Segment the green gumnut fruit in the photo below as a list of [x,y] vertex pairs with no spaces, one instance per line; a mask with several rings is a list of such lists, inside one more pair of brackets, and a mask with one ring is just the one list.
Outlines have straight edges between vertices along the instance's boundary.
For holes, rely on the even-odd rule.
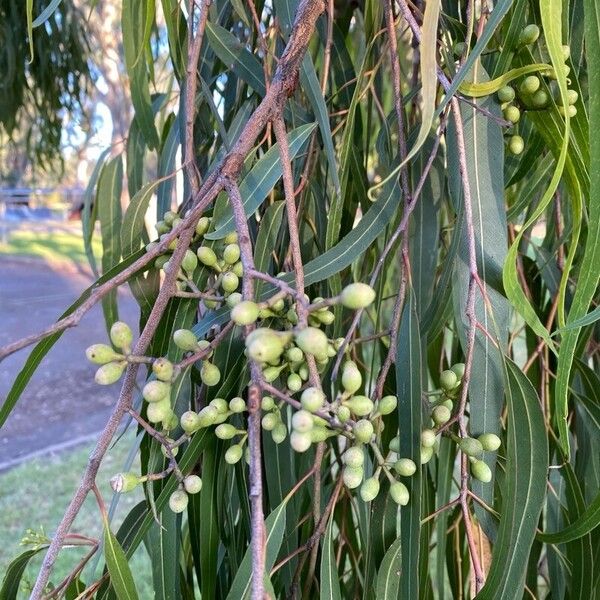
[[198,414],[198,419],[199,427],[202,428],[208,427],[212,425],[216,422],[219,417],[219,412],[216,407],[210,405],[203,408]]
[[347,393],[352,394],[356,392],[362,386],[362,376],[356,364],[351,361],[347,361],[344,365],[342,373],[342,386]]
[[365,502],[370,502],[376,498],[379,493],[380,489],[380,485],[379,481],[377,477],[370,477],[363,482],[361,486],[360,493],[361,499]]
[[231,293],[236,291],[239,285],[239,280],[238,276],[234,273],[230,271],[223,274],[221,282],[221,288],[226,292]]
[[319,329],[312,327],[307,327],[295,333],[295,339],[296,345],[306,354],[314,355],[317,358],[327,358],[328,342],[326,334]]
[[202,382],[207,386],[214,386],[218,384],[221,378],[220,370],[217,366],[205,360],[202,365],[200,375]]
[[232,439],[237,433],[237,429],[233,425],[226,423],[218,425],[215,429],[215,434],[217,438],[225,440]]
[[240,397],[233,397],[229,402],[229,410],[234,413],[241,413],[245,411],[247,407],[245,401]]
[[411,459],[405,458],[400,458],[394,465],[394,469],[398,474],[402,476],[409,477],[415,474],[417,467],[415,463]]
[[462,57],[465,52],[467,48],[467,44],[464,42],[458,42],[453,45],[453,53],[455,57]]
[[546,107],[549,101],[549,97],[547,93],[543,90],[539,90],[532,96],[531,101],[532,105],[536,108],[542,108]]
[[305,389],[302,393],[300,400],[303,408],[310,412],[314,412],[319,410],[322,408],[326,398],[324,393],[319,389],[315,387],[310,387]]
[[210,267],[214,267],[217,263],[217,257],[213,249],[206,246],[202,246],[198,248],[196,253],[198,258],[200,262],[206,266]]
[[119,473],[114,476],[110,479],[110,485],[114,492],[121,493],[126,493],[132,491],[139,483],[139,476],[132,472],[126,472],[124,473]]
[[464,376],[465,370],[465,364],[463,363],[457,363],[453,365],[452,365],[450,369],[454,372],[459,380],[462,380]]
[[521,114],[519,108],[513,105],[511,105],[504,108],[503,115],[506,120],[514,124],[516,124],[520,119]]
[[372,401],[368,397],[359,395],[351,398],[345,401],[343,405],[350,408],[351,412],[358,416],[365,416],[369,414],[373,411],[374,406]]
[[362,467],[353,467],[347,466],[343,469],[342,478],[343,476],[343,481],[347,488],[354,489],[358,487],[362,482],[364,475],[364,471]]
[[223,255],[223,259],[226,263],[230,265],[234,265],[240,258],[240,248],[238,244],[234,243],[228,245],[224,248]]
[[445,406],[439,405],[433,409],[432,414],[432,419],[436,425],[441,425],[449,421],[451,417],[451,413],[449,409]]
[[196,254],[192,251],[187,249],[182,260],[181,266],[184,271],[191,275],[196,268],[198,264],[198,260]]
[[273,441],[277,444],[282,443],[286,439],[287,435],[287,427],[283,422],[279,421],[272,431],[271,434]]
[[490,433],[484,433],[477,438],[481,444],[484,451],[493,452],[499,449],[501,443],[501,439],[497,435]]
[[243,326],[252,324],[257,320],[259,313],[259,307],[255,302],[248,300],[237,303],[231,310],[231,320],[238,325]]
[[534,24],[530,24],[524,27],[519,36],[519,40],[518,41],[519,45],[529,45],[534,43],[539,38],[540,34],[540,28]]
[[454,371],[450,369],[451,370],[444,370],[440,375],[440,387],[445,391],[450,391],[454,389],[459,383],[459,379]]
[[532,94],[536,92],[540,87],[541,83],[539,78],[535,75],[531,75],[526,77],[521,83],[519,89],[522,94]]
[[313,417],[311,413],[306,410],[302,409],[294,413],[292,417],[292,426],[295,431],[300,433],[304,433],[308,432],[313,428],[314,424]]
[[317,443],[322,442],[328,439],[332,432],[325,427],[321,426],[316,426],[311,429],[309,433],[312,443]]
[[210,226],[210,218],[208,217],[201,217],[198,221],[195,228],[195,231],[197,235],[202,236],[207,232]]
[[373,426],[371,422],[365,419],[361,419],[354,424],[353,430],[356,440],[360,443],[366,443],[370,442],[374,432]]
[[309,376],[308,366],[305,361],[299,366],[298,371],[298,373],[303,380],[303,381],[307,381]]
[[224,243],[227,244],[237,243],[238,241],[238,236],[237,232],[233,231],[235,232],[228,233],[223,240]]
[[151,423],[157,423],[161,422],[169,417],[172,411],[170,402],[168,398],[166,398],[160,401],[149,403],[147,407],[147,420]]
[[175,212],[170,210],[165,212],[163,216],[163,220],[167,225],[172,226],[175,219],[178,218],[178,214]]
[[173,379],[174,369],[173,363],[164,357],[160,357],[153,362],[152,366],[152,370],[156,377],[160,380],[164,382],[169,382]]
[[248,357],[253,360],[263,363],[270,363],[277,360],[283,354],[285,345],[289,340],[289,335],[271,330],[267,328],[257,328],[248,335],[245,342]]
[[109,385],[114,383],[119,380],[124,371],[127,364],[124,360],[121,362],[111,362],[99,367],[95,374],[95,382],[101,385]]
[[342,456],[342,460],[345,465],[349,467],[356,468],[362,468],[364,463],[364,449],[360,446],[350,446],[346,450]]
[[235,464],[240,461],[243,455],[243,450],[242,446],[236,444],[229,447],[225,453],[225,458],[224,456],[226,462],[231,465]]
[[274,399],[270,396],[263,396],[261,400],[261,409],[264,411],[269,411],[274,409],[276,405]]
[[180,424],[182,428],[186,434],[190,435],[194,433],[201,428],[200,420],[199,416],[196,412],[192,411],[186,411],[181,415],[180,420]]
[[166,233],[170,232],[171,229],[169,225],[162,220],[156,222],[155,228],[158,234],[162,236]]
[[293,346],[286,351],[285,355],[287,360],[292,363],[301,363],[304,359],[304,354],[300,348]]
[[337,416],[339,420],[341,423],[345,423],[347,421],[351,418],[351,413],[349,408],[345,406],[339,406],[337,410]]
[[[577,103],[579,96],[576,90],[570,89],[567,92],[567,105],[573,105]],[[563,106],[562,97],[558,93],[556,97],[556,102],[558,106]]]
[[116,353],[113,348],[105,344],[94,344],[86,349],[86,356],[89,361],[95,364],[102,365],[109,363],[109,362],[121,360],[124,358],[122,354]]
[[127,351],[131,346],[133,335],[131,328],[126,323],[118,321],[111,326],[110,333],[110,338],[112,342],[116,347]]
[[157,380],[153,380],[146,383],[142,391],[143,396],[146,401],[150,403],[159,402],[169,397],[170,393],[170,385],[165,382]]
[[179,423],[179,420],[177,416],[174,411],[171,411],[170,415],[164,420],[163,421],[163,428],[168,431],[171,431],[177,427]]
[[367,307],[374,301],[376,294],[374,290],[368,285],[364,283],[359,282],[348,285],[344,288],[340,296],[341,304],[347,308],[355,310]]
[[185,329],[179,329],[174,332],[173,336],[173,340],[176,346],[180,349],[186,351],[195,351],[198,347],[198,340],[195,334],[191,330]]
[[436,432],[430,429],[426,429],[421,432],[420,438],[422,447],[431,448],[435,445],[436,439]]
[[264,369],[262,373],[263,377],[266,382],[270,383],[276,380],[280,373],[286,365],[279,366],[281,367],[270,366]]
[[290,438],[290,444],[293,449],[297,452],[302,453],[306,451],[310,447],[312,442],[310,432],[306,432],[292,431]]
[[410,497],[407,487],[403,483],[399,482],[394,482],[390,487],[390,494],[394,502],[401,506],[404,506],[408,504]]
[[229,408],[228,404],[226,400],[222,398],[214,398],[208,405],[212,406],[217,409],[218,413],[222,414],[226,414],[228,412]]
[[396,436],[390,441],[389,446],[389,450],[397,453],[400,452],[400,440],[399,436]]
[[472,476],[482,482],[487,483],[491,481],[492,477],[492,473],[490,469],[486,463],[481,460],[475,460],[471,462],[471,472]]
[[519,155],[523,152],[524,148],[524,141],[522,137],[518,135],[515,135],[510,138],[508,146],[510,152],[514,155]]
[[483,447],[482,443],[478,440],[470,437],[466,437],[461,439],[458,445],[461,451],[465,454],[471,457],[480,457],[483,453]]
[[187,493],[183,490],[175,490],[169,498],[169,506],[171,510],[175,513],[182,513],[187,507],[189,499]]
[[577,108],[573,105],[569,105],[569,106],[565,108],[564,106],[558,106],[559,113],[563,116],[567,115],[571,118],[575,117],[577,113]]
[[227,296],[226,301],[227,306],[232,309],[233,308],[242,301],[242,297],[241,293],[237,292],[233,292],[233,293]]
[[420,450],[420,461],[421,465],[425,464],[429,462],[433,456],[434,452],[434,448],[433,446],[429,447],[424,447],[426,446],[421,445]]
[[169,261],[169,256],[165,255],[161,255],[163,256],[158,256],[154,262],[154,267],[159,270],[163,269],[165,264]]
[[293,392],[297,392],[301,389],[303,384],[302,380],[299,375],[295,373],[292,373],[288,376],[286,384],[288,389]]
[[328,310],[324,311],[318,311],[315,315],[317,319],[321,324],[328,325],[332,324],[335,320],[335,316],[333,312]]
[[393,395],[383,396],[379,402],[377,406],[378,412],[382,415],[386,415],[390,414],[396,410],[397,406],[397,397]]
[[241,261],[237,261],[232,267],[232,271],[238,278],[242,278],[243,276],[244,271],[243,269],[243,265]]
[[261,421],[263,429],[267,431],[273,431],[277,425],[280,421],[280,416],[275,413],[268,413],[263,416]]
[[515,97],[515,93],[514,89],[510,86],[505,86],[499,89],[497,93],[498,99],[501,103],[509,102],[513,101]]
[[202,488],[202,480],[199,476],[195,475],[189,475],[184,478],[183,483],[185,491],[189,494],[196,494],[200,492]]

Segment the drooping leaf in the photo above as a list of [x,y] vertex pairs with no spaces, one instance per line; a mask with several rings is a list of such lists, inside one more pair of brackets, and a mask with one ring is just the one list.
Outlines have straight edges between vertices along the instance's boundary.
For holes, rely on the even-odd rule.
[[138,596],[133,576],[125,554],[121,546],[111,530],[107,522],[105,522],[103,539],[104,543],[104,553],[110,579],[112,585],[119,600],[137,600]]

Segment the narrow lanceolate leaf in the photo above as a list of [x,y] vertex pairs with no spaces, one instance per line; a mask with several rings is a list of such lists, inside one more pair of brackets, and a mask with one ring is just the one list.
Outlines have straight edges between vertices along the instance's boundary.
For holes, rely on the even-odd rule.
[[12,561],[8,566],[4,574],[2,581],[2,585],[0,588],[0,600],[17,600],[18,595],[21,585],[21,580],[24,572],[30,560],[39,553],[46,550],[48,546],[43,546],[39,548],[25,551]]
[[177,590],[179,589],[178,574],[179,534],[178,527],[178,516],[167,507],[159,513],[156,521],[148,533],[148,547],[152,560],[152,575],[155,600],[174,600],[178,598]]
[[[597,134],[600,123],[600,99],[597,94],[591,93],[589,99],[590,143],[590,190],[588,212],[588,230],[583,257],[567,321],[567,326],[585,316],[596,291],[600,276],[600,229],[597,225],[600,221],[600,140]],[[568,390],[572,366],[580,329],[572,329],[565,332],[562,338],[558,366],[556,388],[556,417],[563,451],[568,452],[569,447],[567,418],[568,414]],[[588,74],[590,90],[597,89],[600,84],[600,34],[597,26],[600,21],[600,7],[592,0],[585,0],[585,39],[587,48]]]
[[105,521],[104,526],[104,553],[107,567],[111,583],[119,600],[137,600],[138,596],[133,577],[125,554],[121,546],[115,536],[110,530],[109,524]]
[[400,536],[390,547],[384,556],[377,574],[376,589],[376,599],[393,599],[397,598],[400,585],[402,564],[402,555],[401,551],[402,545],[402,539]]
[[[266,542],[265,575],[267,577],[270,570],[274,564],[282,542],[285,529],[286,513],[286,506],[290,496],[288,496],[280,505],[271,512],[265,521],[266,533]],[[251,548],[247,549],[241,564],[233,580],[231,587],[227,596],[227,600],[243,600],[249,597],[251,584],[252,562]]]
[[466,95],[474,97],[484,97],[492,94],[508,84],[512,81],[528,74],[539,72],[549,71],[553,66],[545,63],[537,63],[521,67],[515,68],[494,79],[483,82],[463,82],[459,88],[460,92]]
[[[479,111],[484,110],[499,116],[500,109],[492,97],[461,106],[469,184],[472,206],[472,226],[474,231],[478,273],[485,290],[486,300],[477,288],[475,306],[477,318],[483,329],[476,331],[469,398],[471,408],[469,425],[471,434],[500,433],[500,415],[504,401],[504,388],[502,355],[492,340],[497,340],[503,348],[508,341],[509,307],[507,300],[501,293],[501,273],[508,249],[506,214],[504,207],[504,147],[503,134],[499,124]],[[452,286],[456,322],[460,325],[458,333],[465,355],[467,351],[467,333],[469,325],[466,313],[466,304],[470,279],[468,236],[467,232],[469,225],[464,218]],[[462,203],[462,183],[454,138],[454,121],[449,133],[448,158],[450,189],[456,207]],[[489,505],[493,504],[493,485],[473,481],[473,490]],[[476,513],[489,538],[494,536],[494,522],[482,507],[475,506]],[[473,82],[485,80],[487,76],[480,63],[475,64],[472,75]],[[484,457],[489,467],[494,471],[496,460],[492,453]],[[481,152],[481,147],[487,147],[487,152]],[[460,189],[461,196],[456,198]]]
[[508,409],[507,456],[506,473],[502,488],[502,498],[501,515],[497,539],[493,549],[492,562],[486,583],[477,600],[514,600],[523,598],[525,578],[529,554],[534,540],[539,517],[545,497],[548,466],[548,449],[544,419],[536,392],[528,379],[512,361],[506,358],[506,390]]
[[[120,238],[122,214],[121,205],[121,198],[123,171],[122,156],[117,156],[107,163],[103,169],[99,179],[98,190],[96,198],[98,218],[100,222],[103,253],[102,258],[102,269],[104,274],[118,264],[121,256],[121,249]],[[107,329],[118,319],[118,309],[116,299],[116,290],[112,290],[103,298],[102,303]]]
[[342,596],[340,588],[338,571],[335,557],[333,541],[334,541],[333,532],[334,520],[331,516],[323,539],[320,572],[320,600],[341,600]]
[[40,26],[44,23],[50,18],[61,2],[63,0],[51,0],[40,14],[33,20],[32,25],[32,29]]
[[[278,144],[274,144],[257,162],[251,170],[243,179],[240,184],[240,193],[242,197],[246,215],[250,216],[257,209],[280,178],[282,173]],[[301,126],[289,132],[288,136],[290,155],[290,159],[294,159],[308,139],[316,124],[312,123]],[[215,231],[205,235],[205,239],[218,240],[223,238],[236,229],[231,211],[228,207],[226,214],[215,226]]]
[[600,525],[600,494],[598,494],[594,500],[580,517],[563,529],[557,532],[539,534],[538,537],[543,542],[551,544],[559,544],[572,541],[582,537],[592,531]]
[[[421,393],[422,381],[421,340],[413,290],[409,289],[398,334],[396,353],[396,379],[398,402],[398,421],[402,424],[400,440],[400,455],[411,459],[420,466],[420,438],[422,426],[422,400]],[[418,469],[414,476],[404,479],[410,495],[409,504],[400,509],[400,535],[401,555],[400,564],[403,575],[399,583],[399,599],[410,600],[420,597],[419,564],[421,521],[421,492],[422,470]]]

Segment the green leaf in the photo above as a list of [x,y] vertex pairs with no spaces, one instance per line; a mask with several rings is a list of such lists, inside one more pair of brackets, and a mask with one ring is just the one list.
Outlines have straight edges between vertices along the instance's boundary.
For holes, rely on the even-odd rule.
[[33,21],[31,25],[32,28],[36,28],[40,26],[44,23],[49,19],[60,4],[62,0],[52,0],[37,17]]
[[[105,165],[100,174],[96,198],[98,218],[100,222],[103,253],[102,258],[102,269],[104,274],[118,264],[121,254],[120,234],[122,217],[121,202],[121,196],[123,172],[123,167],[120,155],[111,160]],[[118,311],[116,290],[112,290],[102,298],[102,303],[107,329],[118,319]]]
[[[241,182],[239,188],[243,203],[245,212],[248,217],[254,213],[280,178],[282,174],[278,143],[274,144],[257,162]],[[316,124],[303,125],[289,132],[288,136],[290,155],[290,160],[294,159],[308,139]],[[210,240],[218,240],[235,230],[234,219],[229,207],[222,219],[215,224],[215,231],[207,234],[203,237]]]
[[151,557],[154,595],[155,600],[177,600],[176,591],[179,585],[178,578],[179,536],[178,516],[166,506],[158,515],[158,520],[154,522],[148,533],[148,547]]
[[384,556],[377,574],[376,591],[376,599],[390,599],[397,598],[400,586],[402,570],[402,538],[398,537],[390,547]]
[[[415,464],[420,465],[420,438],[422,426],[422,371],[421,342],[414,293],[411,287],[408,291],[398,334],[396,352],[396,379],[398,403],[398,420],[402,425],[402,434],[400,438],[400,455],[413,460]],[[399,582],[399,591],[398,598],[410,600],[420,597],[419,570],[419,553],[428,549],[420,549],[421,523],[421,504],[422,468],[418,468],[416,473],[403,481],[409,490],[410,498],[408,505],[400,509],[400,537],[401,553],[400,564],[403,575]]]
[[33,62],[34,58],[33,33],[33,0],[26,0],[26,8],[27,30],[27,34],[29,46],[29,50],[30,56],[29,63]]
[[334,518],[331,516],[323,538],[320,571],[320,600],[341,600],[342,596],[339,583],[339,576],[336,563],[333,542],[333,534]]
[[535,537],[538,520],[545,498],[548,463],[548,449],[544,419],[536,392],[529,380],[511,360],[506,358],[506,390],[508,409],[507,455],[506,474],[502,487],[503,493],[501,515],[497,539],[494,547],[491,566],[485,586],[477,597],[478,600],[519,600],[523,597],[525,578],[529,554]]
[[580,517],[570,524],[558,532],[538,534],[538,539],[543,542],[550,544],[557,544],[569,542],[580,538],[592,531],[600,525],[600,494],[598,494],[594,500]]
[[138,596],[133,577],[125,554],[117,539],[111,531],[108,523],[104,521],[104,553],[107,566],[110,577],[111,583],[116,593],[118,600],[137,600]]
[[[254,260],[256,269],[265,272],[270,272],[272,257],[279,235],[285,207],[285,202],[281,201],[277,201],[267,208],[262,218],[254,249]],[[261,288],[267,285],[258,279],[255,284],[255,294],[260,297]]]
[[0,600],[16,600],[18,595],[22,576],[30,560],[41,551],[45,551],[48,546],[43,546],[38,548],[26,551],[21,554],[10,563],[7,568],[2,581],[2,586],[0,589]]
[[[267,577],[276,560],[282,542],[285,529],[286,515],[286,506],[290,496],[288,496],[281,504],[270,513],[265,522],[266,536],[265,577]],[[227,596],[227,600],[244,600],[249,597],[251,583],[252,563],[252,557],[251,548],[248,548],[240,566],[234,577],[232,584]]]
[[463,82],[458,90],[464,94],[473,97],[479,98],[491,95],[512,81],[530,73],[542,72],[551,70],[553,66],[543,63],[532,64],[522,67],[515,68],[494,79],[483,82]]

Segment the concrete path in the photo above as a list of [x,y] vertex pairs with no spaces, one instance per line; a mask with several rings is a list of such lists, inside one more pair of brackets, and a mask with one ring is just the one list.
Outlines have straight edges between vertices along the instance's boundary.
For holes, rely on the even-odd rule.
[[[106,342],[107,338],[101,307],[97,306],[90,311],[76,328],[67,330],[45,358],[23,393],[17,405],[0,431],[0,469],[13,465],[31,454],[36,454],[48,448],[68,444],[74,439],[85,440],[102,428],[118,394],[119,385],[99,386],[93,380],[95,369],[85,358],[85,349],[93,343]],[[52,323],[80,294],[93,280],[87,270],[69,263],[49,263],[35,259],[0,258],[0,345],[35,332]],[[3,404],[14,380],[30,352],[30,347],[0,362],[0,404]],[[137,304],[124,287],[119,293],[120,318],[130,324],[135,331],[138,318]]]

